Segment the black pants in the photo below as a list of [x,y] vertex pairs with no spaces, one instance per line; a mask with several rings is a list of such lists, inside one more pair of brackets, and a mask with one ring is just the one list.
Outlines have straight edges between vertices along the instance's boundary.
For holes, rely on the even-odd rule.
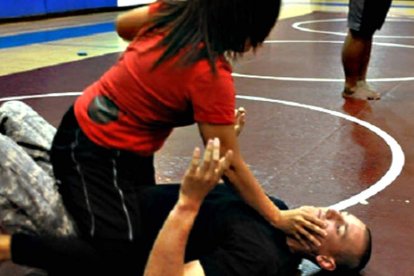
[[66,207],[75,220],[81,237],[88,239],[113,240],[128,241],[132,242],[138,240],[140,235],[140,213],[137,195],[140,185],[155,185],[153,156],[143,157],[131,152],[105,148],[93,143],[81,130],[74,115],[73,107],[68,110],[63,119],[52,144],[51,159],[55,176],[58,181],[59,189]]

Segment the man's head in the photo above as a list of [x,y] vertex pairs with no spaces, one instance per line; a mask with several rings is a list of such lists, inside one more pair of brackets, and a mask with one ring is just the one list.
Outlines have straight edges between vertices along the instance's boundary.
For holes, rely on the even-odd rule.
[[[329,234],[325,237],[320,237],[321,247],[312,246],[311,250],[294,246],[294,250],[300,251],[319,265],[323,269],[331,271],[359,271],[363,269],[369,260],[371,253],[371,234],[369,229],[363,222],[353,215],[346,212],[339,212],[335,210],[324,208],[309,207],[309,211],[313,213],[327,224],[326,232]],[[289,238],[289,245],[295,244]]]

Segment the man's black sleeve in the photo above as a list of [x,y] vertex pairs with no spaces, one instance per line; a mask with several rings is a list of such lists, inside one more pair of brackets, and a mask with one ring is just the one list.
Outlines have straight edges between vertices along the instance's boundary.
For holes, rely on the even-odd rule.
[[250,276],[281,275],[282,270],[285,270],[287,266],[291,265],[291,260],[292,256],[287,248],[284,236],[278,236],[279,231],[273,231],[272,227],[263,222],[258,222],[253,219],[246,217],[246,221],[237,223],[231,226],[231,230],[226,234],[226,238],[215,251],[208,255],[203,256],[199,259],[204,271],[207,276],[233,275],[244,276],[242,275]]

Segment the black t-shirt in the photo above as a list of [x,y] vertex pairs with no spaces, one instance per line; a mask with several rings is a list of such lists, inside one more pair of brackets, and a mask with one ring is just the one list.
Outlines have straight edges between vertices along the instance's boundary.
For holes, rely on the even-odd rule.
[[[225,185],[218,185],[205,199],[192,229],[186,250],[186,261],[199,260],[207,276],[234,275],[292,275],[291,271],[297,268],[299,259],[291,254],[286,244],[286,238],[284,234],[273,227],[267,222],[255,211],[244,203],[242,199],[229,187]],[[57,275],[70,275],[74,273],[85,276],[85,270],[114,275],[112,271],[118,271],[117,275],[142,274],[150,251],[160,229],[178,197],[179,185],[158,185],[150,187],[143,187],[140,191],[138,200],[142,219],[142,236],[129,246],[113,241],[97,241],[93,247],[87,242],[76,239],[66,239],[51,237],[39,237],[22,234],[13,236],[12,243],[12,252],[13,260],[18,263],[47,269]],[[101,263],[99,255],[102,250],[106,250],[108,263]],[[280,209],[287,209],[286,205],[281,201],[271,198]],[[79,274],[78,269],[84,273]]]
[[[284,234],[273,227],[254,210],[245,204],[243,200],[227,185],[218,185],[205,199],[192,229],[186,250],[186,261],[199,260],[207,276],[232,275],[292,275],[291,270],[297,268],[298,259],[291,254],[286,244],[286,238]],[[143,231],[146,242],[145,252],[149,252],[160,228],[177,200],[179,185],[163,185],[162,190],[158,187],[148,188],[141,193],[141,207],[143,222]],[[280,209],[288,209],[282,201],[271,198]]]

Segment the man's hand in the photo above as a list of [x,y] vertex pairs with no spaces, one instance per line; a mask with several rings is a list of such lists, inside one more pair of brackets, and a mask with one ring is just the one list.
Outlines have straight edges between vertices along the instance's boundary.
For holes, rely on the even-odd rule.
[[144,274],[146,276],[172,276],[189,274],[194,275],[205,275],[199,261],[193,261],[185,265],[184,260],[186,244],[191,230],[200,207],[203,200],[210,190],[216,186],[223,173],[230,165],[232,156],[232,152],[228,151],[224,157],[220,159],[220,142],[217,137],[213,140],[209,140],[202,161],[200,151],[197,147],[194,151],[192,160],[183,178],[178,201],[168,216],[158,235],[150,254]]
[[201,162],[201,155],[199,147],[194,150],[192,160],[183,178],[180,193],[180,203],[187,205],[190,204],[197,208],[200,206],[202,201],[211,189],[215,187],[219,181],[225,170],[229,168],[231,162],[232,152],[228,151],[224,157],[220,158],[220,142],[218,138],[213,139],[215,140],[209,140],[202,160]]

